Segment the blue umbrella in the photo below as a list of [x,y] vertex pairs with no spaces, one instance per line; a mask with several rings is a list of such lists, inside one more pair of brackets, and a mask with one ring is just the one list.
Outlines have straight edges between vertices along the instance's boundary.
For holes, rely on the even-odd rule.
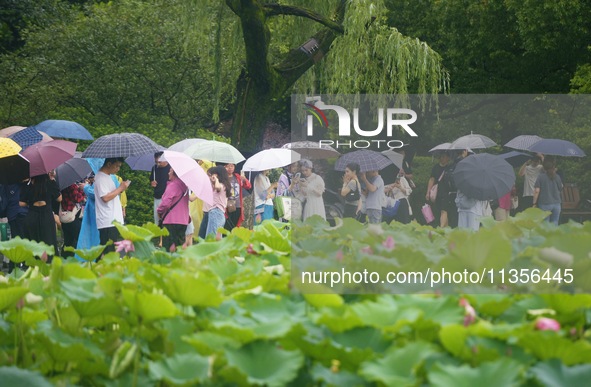
[[23,148],[23,150],[30,146],[42,141],[43,137],[41,133],[32,127],[28,127],[15,133],[9,136],[9,137]]
[[34,126],[36,130],[44,132],[53,137],[86,140],[92,140],[94,139],[88,130],[81,125],[73,121],[59,120],[46,120]]
[[131,156],[126,158],[125,160],[132,170],[151,171],[155,164],[155,159],[153,153],[149,153],[139,156]]
[[537,142],[531,146],[528,150],[532,152],[543,153],[541,154],[548,155],[562,156],[573,157],[582,157],[586,156],[584,152],[575,144],[569,141],[557,139],[544,139]]

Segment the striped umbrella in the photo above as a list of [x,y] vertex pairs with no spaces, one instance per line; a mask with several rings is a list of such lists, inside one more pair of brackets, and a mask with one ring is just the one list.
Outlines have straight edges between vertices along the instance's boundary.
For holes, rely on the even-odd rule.
[[381,153],[370,150],[359,150],[350,152],[343,155],[338,159],[335,165],[335,170],[344,171],[348,163],[357,163],[360,167],[360,172],[377,171],[381,170],[394,163],[390,159]]
[[153,154],[166,148],[157,144],[146,136],[136,133],[118,133],[103,136],[94,141],[82,154],[82,158],[116,158],[134,156],[139,156],[147,154]]

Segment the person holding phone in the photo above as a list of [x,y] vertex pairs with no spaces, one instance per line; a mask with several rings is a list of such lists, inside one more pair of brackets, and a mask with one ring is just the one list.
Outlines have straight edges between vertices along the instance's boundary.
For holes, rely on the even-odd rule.
[[[123,212],[119,195],[126,190],[132,184],[130,180],[124,181],[117,187],[110,174],[117,174],[124,160],[121,158],[107,158],[95,177],[95,181],[94,185],[95,191],[96,221],[101,243],[104,246],[109,240],[116,241],[120,240],[120,236],[116,228],[113,224],[114,221],[124,224]],[[105,251],[114,251],[114,245],[109,245]]]
[[265,220],[273,218],[273,199],[275,196],[275,190],[278,186],[277,182],[271,183],[268,177],[269,170],[259,172],[254,181],[255,208],[254,213],[255,218],[254,223],[256,226]]

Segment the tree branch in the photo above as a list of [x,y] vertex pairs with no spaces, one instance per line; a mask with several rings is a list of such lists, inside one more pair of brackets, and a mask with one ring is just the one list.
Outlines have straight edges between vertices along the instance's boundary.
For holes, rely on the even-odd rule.
[[270,17],[280,15],[287,15],[303,17],[313,20],[323,25],[340,34],[344,34],[344,29],[342,25],[329,18],[310,10],[299,7],[276,4],[264,4],[263,9],[267,17]]

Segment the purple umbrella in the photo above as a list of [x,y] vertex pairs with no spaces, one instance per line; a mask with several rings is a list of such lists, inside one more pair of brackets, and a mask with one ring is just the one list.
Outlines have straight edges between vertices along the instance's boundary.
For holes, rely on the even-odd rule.
[[36,176],[45,174],[54,169],[68,160],[73,158],[76,150],[77,144],[69,141],[61,140],[54,140],[49,142],[34,144],[22,152],[22,154],[30,163],[30,176]]

